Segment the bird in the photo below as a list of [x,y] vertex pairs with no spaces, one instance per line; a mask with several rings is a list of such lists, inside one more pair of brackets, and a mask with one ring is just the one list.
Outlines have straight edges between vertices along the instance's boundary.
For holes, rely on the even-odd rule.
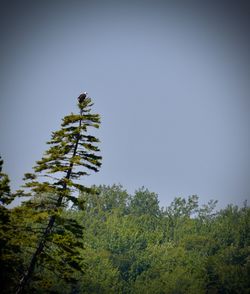
[[87,92],[83,92],[83,93],[79,95],[78,99],[79,103],[82,103],[87,97],[88,92],[87,94]]

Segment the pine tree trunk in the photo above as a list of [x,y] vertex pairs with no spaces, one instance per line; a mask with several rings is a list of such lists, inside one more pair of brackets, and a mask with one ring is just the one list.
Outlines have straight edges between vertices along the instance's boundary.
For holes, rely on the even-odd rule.
[[42,238],[39,243],[36,250],[33,255],[29,265],[28,269],[21,280],[18,288],[16,292],[16,294],[18,294],[23,293],[24,289],[28,283],[32,274],[34,271],[36,263],[38,257],[42,252],[44,248],[48,235],[50,234],[52,229],[55,222],[55,216],[51,216],[48,224],[42,237]]
[[[55,215],[52,215],[49,220],[48,224],[42,236],[41,240],[40,240],[34,253],[32,256],[29,266],[27,270],[20,281],[19,285],[17,289],[16,294],[20,294],[24,293],[24,291],[29,282],[32,275],[34,271],[37,260],[39,256],[43,251],[47,240],[47,238],[50,234],[54,225],[56,219]],[[74,148],[72,158],[75,156],[77,151],[80,138],[80,133],[82,121],[80,118],[79,125],[79,132],[76,138],[76,142]],[[70,179],[74,163],[72,161],[69,166],[69,168],[65,177],[65,179]],[[63,200],[63,196],[59,196],[57,202],[56,206],[57,208],[61,206]],[[63,191],[67,188],[67,184],[65,183],[63,187]],[[80,113],[82,116],[82,111]]]

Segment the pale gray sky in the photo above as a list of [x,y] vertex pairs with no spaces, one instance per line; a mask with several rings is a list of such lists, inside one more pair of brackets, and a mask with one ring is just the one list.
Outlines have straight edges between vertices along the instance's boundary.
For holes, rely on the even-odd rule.
[[2,1],[1,14],[0,124],[1,128],[0,152],[5,162],[5,169],[10,175],[13,190],[19,187],[23,174],[30,171],[36,160],[40,159],[47,147],[45,142],[50,138],[50,132],[60,127],[60,121],[63,116],[76,110],[76,99],[80,92],[86,90],[95,102],[94,110],[102,115],[102,127],[97,133],[102,142],[103,165],[100,172],[92,175],[84,180],[85,185],[121,183],[130,193],[143,185],[152,191],[158,193],[161,205],[166,205],[176,196],[199,195],[202,203],[217,198],[221,207],[229,203],[242,204],[244,199],[249,199],[250,187],[249,82],[249,11],[245,1],[224,1],[212,6],[201,0],[199,7],[190,1],[179,1],[146,1],[19,1]]

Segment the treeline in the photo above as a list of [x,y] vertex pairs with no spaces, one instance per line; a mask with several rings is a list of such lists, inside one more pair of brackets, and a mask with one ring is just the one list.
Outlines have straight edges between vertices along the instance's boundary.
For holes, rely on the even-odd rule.
[[[241,208],[230,205],[224,209],[216,212],[216,201],[211,201],[204,205],[199,205],[197,195],[186,198],[175,198],[169,206],[161,208],[156,194],[143,188],[130,195],[120,186],[106,186],[92,187],[93,193],[82,192],[79,199],[83,209],[71,203],[58,212],[56,224],[43,252],[39,258],[33,276],[24,293],[153,293],[250,293],[250,210],[246,204]],[[29,264],[32,253],[39,239],[39,235],[48,217],[48,204],[51,195],[47,194],[25,203],[19,207],[8,209],[1,204],[1,241],[1,293],[14,293],[24,272]],[[35,208],[35,203],[39,203],[39,209]],[[43,202],[46,210],[41,209]]]

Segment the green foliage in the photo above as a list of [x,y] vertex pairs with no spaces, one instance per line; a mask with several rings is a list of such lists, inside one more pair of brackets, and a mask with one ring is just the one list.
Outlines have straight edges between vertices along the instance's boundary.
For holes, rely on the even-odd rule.
[[[111,293],[164,293],[249,293],[249,237],[250,209],[246,206],[241,208],[230,206],[218,212],[214,212],[216,201],[211,201],[199,207],[197,195],[191,196],[187,199],[177,198],[164,210],[159,208],[157,195],[143,188],[136,191],[132,197],[120,186],[102,186],[94,188],[98,191],[93,198],[86,193],[82,195],[86,208],[85,212],[75,211],[74,216],[86,226],[85,243],[87,247],[97,253],[105,252],[109,262],[109,268],[105,270],[108,281],[114,270],[116,274],[116,281],[117,287],[113,286]],[[87,274],[80,283],[85,283],[84,293],[107,293],[103,290],[88,286],[88,278],[93,283],[99,280],[101,260],[97,265],[92,259],[91,279]]]
[[93,186],[90,190],[96,193],[81,192],[79,200],[86,209],[82,210],[77,206],[57,208],[57,211],[49,208],[54,195],[49,194],[37,196],[28,204],[9,210],[2,210],[2,222],[1,240],[4,263],[3,285],[9,289],[5,293],[13,293],[22,273],[28,266],[31,252],[36,246],[51,214],[55,215],[55,225],[47,238],[45,248],[39,258],[31,282],[26,289],[27,293],[146,293],[249,293],[250,289],[249,277],[250,269],[250,209],[246,205],[241,208],[231,205],[220,211],[214,212],[216,201],[210,201],[205,205],[199,206],[197,195],[186,198],[175,198],[169,206],[164,209],[159,208],[157,195],[143,188],[136,191],[134,195],[130,195],[120,185],[102,186]]
[[15,238],[16,234],[13,224],[12,219],[12,215],[9,209],[5,205],[11,203],[14,198],[13,194],[11,194],[10,186],[9,185],[10,181],[8,175],[2,172],[3,166],[3,161],[0,156],[0,283],[3,290],[8,288],[11,289],[15,279],[12,273],[16,271],[20,264],[19,258],[13,259],[13,253],[19,253],[21,249]]
[[11,195],[10,185],[9,187],[10,182],[9,178],[7,174],[3,173],[2,169],[3,167],[3,163],[4,163],[0,155],[0,205],[5,204],[10,204],[14,198],[12,194]]
[[146,189],[143,188],[136,191],[134,197],[131,198],[129,207],[130,209],[131,214],[140,216],[143,215],[149,215],[152,217],[157,217],[160,215],[159,202],[155,193],[151,193]]
[[[130,195],[119,185],[107,186],[79,187],[80,195],[77,199],[72,193],[76,185],[71,184],[72,180],[64,177],[54,182],[40,182],[38,172],[25,175],[34,196],[20,207],[8,209],[3,205],[0,206],[0,220],[1,284],[3,293],[15,293],[17,285],[30,263],[30,258],[40,242],[44,240],[44,247],[37,261],[31,280],[23,293],[124,293],[170,294],[175,293],[250,293],[250,209],[246,204],[241,208],[231,205],[219,211],[215,212],[216,202],[212,200],[200,207],[196,194],[185,199],[178,197],[173,200],[169,206],[164,209],[159,207],[157,195],[144,188],[137,190],[134,195]],[[48,221],[54,218],[54,225],[44,239],[44,232],[48,227]],[[77,115],[66,119],[64,123],[76,121]],[[79,159],[68,161],[69,166],[79,163]],[[43,193],[37,193],[36,187],[42,188]],[[58,205],[60,197],[66,198]],[[70,200],[73,204],[71,208],[67,205]]]
[[118,269],[114,267],[110,259],[110,252],[102,249],[95,249],[90,247],[86,247],[82,252],[82,258],[85,264],[85,272],[83,276],[79,280],[78,288],[77,289],[78,293],[121,293],[121,285],[119,279],[119,273]]
[[25,264],[27,256],[26,253],[31,247],[33,243],[37,241],[37,237],[36,234],[31,234],[30,229],[30,225],[28,221],[31,212],[28,210],[21,207],[13,209],[8,209],[0,205],[0,242],[1,268],[0,266],[1,274],[0,273],[1,281],[1,287],[2,293],[14,293],[16,285],[18,284],[21,272],[25,271]]
[[[56,285],[61,285],[66,293],[73,290],[79,276],[78,272],[83,272],[84,266],[80,253],[83,247],[83,225],[66,213],[72,203],[76,207],[82,207],[82,203],[77,200],[80,192],[91,193],[93,189],[86,187],[78,182],[82,176],[88,175],[90,171],[97,172],[101,165],[101,156],[99,156],[98,139],[88,134],[89,128],[99,128],[100,118],[98,114],[91,114],[92,101],[89,97],[78,103],[79,114],[71,114],[63,118],[60,130],[53,132],[49,143],[50,147],[36,165],[33,173],[25,173],[24,178],[24,191],[18,191],[16,194],[29,196],[29,200],[23,203],[20,208],[6,210],[1,207],[1,219],[3,223],[2,227],[1,236],[7,232],[6,237],[2,237],[4,262],[6,274],[10,275],[13,286],[9,281],[6,286],[6,293],[12,292],[21,293],[40,293],[55,292],[62,293]],[[1,203],[9,203],[10,191],[8,185],[9,181],[7,176],[2,173],[2,161],[0,161],[0,172]],[[20,260],[19,266],[15,270],[12,260]]]

